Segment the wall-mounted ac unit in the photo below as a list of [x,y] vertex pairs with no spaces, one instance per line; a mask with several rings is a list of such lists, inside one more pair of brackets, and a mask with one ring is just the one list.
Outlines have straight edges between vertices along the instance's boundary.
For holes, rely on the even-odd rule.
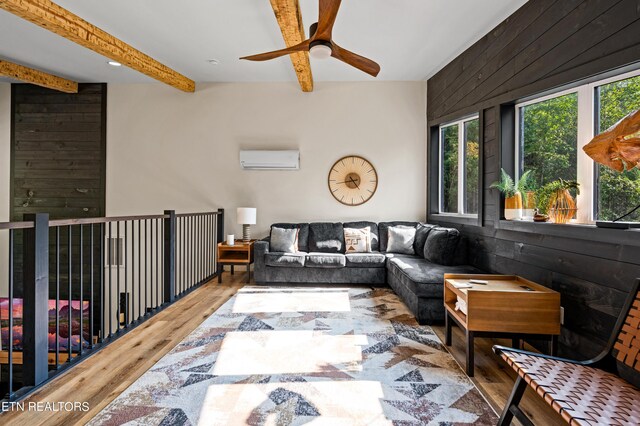
[[242,168],[248,170],[298,170],[299,166],[300,154],[298,150],[247,150],[245,151],[240,151],[240,163]]

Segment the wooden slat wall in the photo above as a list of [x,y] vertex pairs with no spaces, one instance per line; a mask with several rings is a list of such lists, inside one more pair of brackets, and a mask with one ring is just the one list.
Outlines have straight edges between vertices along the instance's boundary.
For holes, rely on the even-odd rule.
[[[105,209],[106,151],[106,84],[80,84],[78,94],[68,94],[28,84],[13,84],[12,90],[11,192],[10,209],[11,220],[20,222],[27,213],[49,213],[51,219],[98,217],[104,216]],[[61,297],[68,298],[68,241],[67,228],[62,228],[60,236],[60,269]],[[22,232],[17,232],[14,246],[15,297],[22,297]],[[79,230],[77,226],[73,230],[72,250],[74,254],[72,297],[79,298],[79,259],[77,255],[80,249]],[[50,297],[55,298],[55,230],[49,232],[50,244]],[[89,282],[90,260],[89,242],[90,228],[84,227],[84,275],[85,283]],[[100,264],[99,253],[94,246],[95,273],[98,278]],[[94,228],[95,241],[100,241],[99,227]],[[88,286],[85,286],[85,297],[89,294]],[[95,303],[99,304],[99,295],[95,296]]]
[[[500,148],[502,127],[512,125],[501,120],[502,105],[633,64],[640,66],[640,0],[530,0],[519,10],[435,75],[428,83],[428,120],[430,126],[471,113],[481,113],[483,118],[483,226],[449,223],[430,215],[430,220],[448,226],[459,227],[469,242],[470,263],[487,271],[507,274],[516,273],[561,292],[566,317],[560,341],[561,355],[586,359],[598,353],[608,338],[622,304],[633,281],[640,276],[640,234],[634,239],[627,234],[621,238],[591,229],[576,229],[559,236],[557,232],[523,232],[521,228],[500,222],[500,196],[488,186],[497,179],[504,155]],[[436,181],[429,182],[431,196]]]
[[12,134],[12,179],[11,220],[21,220],[25,213],[48,212],[52,219],[104,216],[105,208],[105,127],[106,84],[81,84],[77,94],[67,94],[27,84],[14,84],[12,96],[13,117]]

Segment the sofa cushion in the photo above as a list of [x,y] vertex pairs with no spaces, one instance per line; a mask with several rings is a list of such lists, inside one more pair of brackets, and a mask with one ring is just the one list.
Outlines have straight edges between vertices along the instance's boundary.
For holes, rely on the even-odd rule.
[[391,226],[403,225],[404,226],[411,226],[415,227],[417,224],[417,222],[397,221],[392,222],[381,222],[378,224],[379,240],[379,251],[383,252],[387,251],[388,233],[388,228]]
[[371,243],[371,251],[374,252],[379,251],[379,231],[378,226],[375,222],[363,221],[358,221],[356,222],[346,222],[343,224],[344,228],[361,229],[368,227],[370,229]]
[[338,253],[313,252],[306,255],[306,259],[305,264],[306,267],[329,268],[342,268],[346,266],[346,259],[344,254]]
[[346,261],[346,267],[357,268],[385,268],[386,258],[385,254],[372,252],[373,253],[348,253],[345,255]]
[[342,223],[311,223],[309,226],[309,252],[336,253],[345,253],[344,232]]
[[460,239],[460,232],[454,228],[444,228],[438,227],[429,232],[424,248],[424,258],[428,261],[442,265],[454,265],[456,248]]
[[298,238],[298,250],[304,252],[309,252],[309,224],[305,223],[275,223],[271,225],[271,228],[275,227],[287,229],[297,228],[299,229]]
[[270,250],[277,252],[295,253],[299,251],[298,244],[298,240],[299,228],[289,228],[271,227]]
[[265,255],[265,265],[270,266],[277,267],[281,267],[300,268],[305,266],[305,257],[306,253],[294,253],[272,252],[266,252]]
[[414,243],[416,231],[415,227],[399,225],[397,226],[389,226],[388,231],[387,252],[390,253],[407,254],[411,255],[415,254],[414,247]]
[[419,297],[434,298],[443,298],[443,290],[444,274],[448,273],[465,274],[477,274],[482,272],[474,267],[465,265],[461,266],[446,266],[430,262],[418,256],[400,255],[390,255],[387,262],[387,266],[389,273],[393,274],[395,278]]
[[416,255],[423,255],[425,243],[429,233],[431,230],[438,227],[438,225],[429,224],[423,223],[418,223],[416,227],[416,233],[414,243],[414,250]]

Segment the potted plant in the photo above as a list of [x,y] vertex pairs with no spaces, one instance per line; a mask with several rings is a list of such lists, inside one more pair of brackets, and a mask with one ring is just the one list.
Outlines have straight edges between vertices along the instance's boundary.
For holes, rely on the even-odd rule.
[[516,185],[517,191],[521,193],[523,198],[523,219],[528,220],[533,220],[534,214],[535,216],[536,202],[535,192],[533,189],[533,182],[531,178],[531,171],[527,171],[522,174]]
[[552,222],[557,223],[564,224],[576,216],[577,210],[575,199],[571,192],[573,190],[577,196],[579,193],[579,183],[575,181],[570,181],[562,179],[558,179],[547,184],[542,187],[535,193],[538,200],[539,209],[541,213],[547,213]]
[[[525,172],[518,183],[515,182],[504,169],[501,169],[501,177],[499,181],[493,183],[491,187],[499,190],[505,196],[505,204],[504,215],[506,220],[517,220],[522,218],[523,212],[523,205],[522,194],[520,190],[526,186],[528,181],[529,172]],[[524,183],[521,186],[520,182]]]

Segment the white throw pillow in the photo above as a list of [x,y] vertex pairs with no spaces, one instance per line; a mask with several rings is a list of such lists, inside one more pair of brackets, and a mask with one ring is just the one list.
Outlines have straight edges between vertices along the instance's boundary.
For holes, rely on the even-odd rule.
[[276,227],[272,227],[271,231],[270,246],[270,251],[275,252],[294,253],[298,252],[298,238],[299,228],[294,228],[288,229]]
[[367,227],[358,229],[354,228],[345,228],[344,233],[346,253],[366,253],[371,252],[371,236],[370,227]]
[[414,227],[398,225],[399,226],[393,226],[388,228],[388,235],[387,252],[390,253],[415,255],[414,243],[416,232],[416,228]]

